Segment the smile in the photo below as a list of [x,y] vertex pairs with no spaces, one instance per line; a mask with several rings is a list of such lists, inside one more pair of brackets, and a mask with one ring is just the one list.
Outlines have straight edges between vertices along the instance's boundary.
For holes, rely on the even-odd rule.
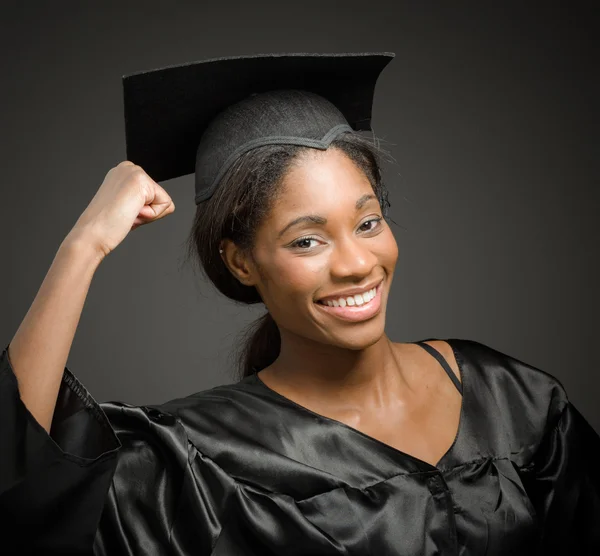
[[382,290],[383,280],[377,287],[362,294],[358,294],[354,296],[342,297],[335,300],[329,300],[325,302],[314,302],[320,309],[331,315],[344,320],[355,322],[365,320],[374,316],[379,312],[381,305]]

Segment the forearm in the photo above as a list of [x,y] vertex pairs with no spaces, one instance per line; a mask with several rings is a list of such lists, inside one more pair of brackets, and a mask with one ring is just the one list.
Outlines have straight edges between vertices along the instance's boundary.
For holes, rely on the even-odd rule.
[[33,302],[10,343],[8,352],[10,361],[18,382],[21,399],[40,425],[49,432],[63,372],[93,276],[103,257],[84,238],[68,235],[61,244]]

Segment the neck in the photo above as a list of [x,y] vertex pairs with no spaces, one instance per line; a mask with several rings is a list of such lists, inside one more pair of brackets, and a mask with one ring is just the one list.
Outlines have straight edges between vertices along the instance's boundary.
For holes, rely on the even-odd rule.
[[382,407],[388,405],[393,399],[397,404],[398,392],[411,390],[403,372],[402,361],[393,343],[385,334],[373,344],[363,349],[355,350],[316,342],[283,333],[281,337],[281,351],[276,361],[261,373],[261,377],[267,378],[286,394],[309,400],[317,404],[325,404],[331,407],[362,407],[371,406]]

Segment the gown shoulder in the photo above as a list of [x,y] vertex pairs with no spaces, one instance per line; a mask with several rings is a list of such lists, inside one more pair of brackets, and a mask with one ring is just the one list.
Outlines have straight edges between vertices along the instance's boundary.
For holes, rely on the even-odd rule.
[[508,454],[521,466],[529,465],[546,437],[559,423],[568,407],[572,406],[567,392],[561,380],[549,372],[489,344],[472,339],[455,339],[448,340],[466,377],[465,396],[473,414],[481,419],[480,432],[486,436],[504,444],[503,452]]
[[561,380],[550,372],[498,349],[489,344],[471,339],[451,339],[447,341],[452,345],[455,354],[462,364],[468,364],[472,380],[476,381],[478,388],[484,388],[493,393],[496,398],[500,399],[520,402],[520,406],[546,415],[550,426],[556,423],[569,400],[568,394]]

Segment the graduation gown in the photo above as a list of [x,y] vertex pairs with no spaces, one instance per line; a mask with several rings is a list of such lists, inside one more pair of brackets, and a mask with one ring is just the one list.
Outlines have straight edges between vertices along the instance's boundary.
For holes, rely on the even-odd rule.
[[20,399],[16,381],[5,348],[0,360],[0,518],[2,553],[38,554],[153,555],[403,555],[600,555],[600,438],[569,400],[560,382],[548,373],[474,340],[448,339],[460,367],[463,395],[459,429],[453,444],[435,467],[339,422],[316,414],[271,390],[256,375],[160,405],[138,406],[114,402],[98,404],[66,367],[50,435],[37,423]]

